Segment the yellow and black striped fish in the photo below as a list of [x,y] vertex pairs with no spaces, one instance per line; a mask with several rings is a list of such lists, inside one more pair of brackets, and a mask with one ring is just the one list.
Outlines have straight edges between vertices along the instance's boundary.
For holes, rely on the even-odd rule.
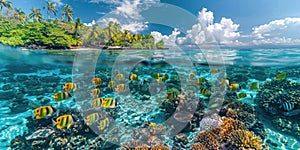
[[94,113],[90,114],[85,117],[85,121],[87,125],[90,125],[98,121],[99,119],[99,114],[97,113]]
[[259,82],[252,82],[250,85],[250,90],[257,91],[259,88]]
[[118,92],[121,93],[119,92],[124,92],[125,90],[125,84],[118,84],[115,89],[117,93]]
[[101,131],[108,127],[109,125],[109,119],[107,118],[105,118],[101,120],[99,124],[100,129]]
[[131,74],[130,79],[131,80],[137,80],[138,79],[138,75],[136,74]]
[[101,85],[101,78],[94,78],[93,81],[94,86],[98,86]]
[[97,97],[100,93],[101,92],[99,88],[94,88],[96,89],[92,89],[92,96],[93,98]]
[[51,106],[43,106],[35,109],[33,114],[35,118],[36,119],[40,119],[50,117],[52,116],[55,111],[56,113],[56,109]]
[[203,96],[208,97],[212,94],[211,93],[209,89],[205,88],[201,88],[200,91]]
[[201,85],[202,85],[206,82],[208,81],[203,77],[201,77],[197,79],[197,83]]
[[117,74],[116,76],[116,80],[120,80],[124,79],[124,75],[122,74]]
[[108,84],[108,88],[110,88],[110,89],[115,87],[115,83],[112,79]]
[[53,125],[57,127],[58,129],[62,129],[66,127],[67,127],[68,130],[70,127],[71,127],[75,120],[75,117],[72,115],[62,115],[64,116],[59,116],[58,119],[57,117],[55,121],[53,121]]
[[92,101],[92,108],[98,108],[102,106],[102,98],[97,98],[93,100]]
[[57,92],[59,93],[55,93],[53,96],[53,97],[56,102],[60,102],[61,101],[66,100],[72,97],[70,93],[66,92]]
[[72,82],[68,82],[64,84],[63,89],[67,92],[77,91],[75,90],[78,88],[77,84],[76,84]]
[[162,76],[162,81],[164,81],[164,82],[169,79],[169,75],[166,73],[165,72]]
[[159,79],[157,78],[161,76],[160,75],[159,73],[155,73],[154,75],[153,73],[153,78],[155,79]]
[[239,84],[235,83],[234,84],[230,84],[230,91],[235,92],[239,92],[240,88]]
[[117,103],[115,99],[113,98],[102,98],[102,107],[105,108],[115,108],[117,105]]
[[166,98],[169,99],[173,100],[177,98],[178,96],[179,95],[175,92],[167,92]]
[[240,98],[244,98],[248,96],[247,95],[245,92],[241,92],[237,94],[237,96],[240,100]]
[[276,77],[276,80],[285,80],[287,78],[287,74],[288,73],[284,72],[280,74],[279,73]]

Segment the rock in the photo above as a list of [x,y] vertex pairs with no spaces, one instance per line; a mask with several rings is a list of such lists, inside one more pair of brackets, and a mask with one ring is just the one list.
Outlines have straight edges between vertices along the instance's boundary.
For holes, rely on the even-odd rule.
[[144,95],[139,99],[144,100],[149,100],[151,96],[149,95]]
[[38,140],[48,138],[55,132],[53,129],[43,128],[41,129],[40,129],[36,131],[30,135],[26,137],[26,140],[33,140],[40,139]]
[[178,134],[174,137],[175,142],[180,143],[187,144],[188,143],[188,139],[186,135],[182,133]]

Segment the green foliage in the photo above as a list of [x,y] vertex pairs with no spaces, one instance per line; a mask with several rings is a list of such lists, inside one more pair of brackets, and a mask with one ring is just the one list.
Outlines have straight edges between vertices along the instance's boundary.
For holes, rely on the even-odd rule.
[[6,1],[0,1],[0,12],[4,7],[12,12],[2,16],[0,13],[0,43],[15,46],[23,46],[31,48],[63,49],[66,49],[81,45],[97,47],[106,46],[116,46],[133,48],[138,49],[147,49],[164,48],[164,43],[162,40],[157,43],[152,35],[148,34],[135,34],[127,30],[122,31],[120,25],[115,22],[109,22],[104,28],[100,28],[96,23],[91,27],[83,25],[78,17],[73,23],[73,10],[70,5],[66,4],[62,12],[62,18],[66,18],[66,20],[52,19],[50,18],[50,14],[57,15],[57,9],[54,3],[49,1],[45,4],[47,9],[48,20],[45,21],[40,8],[32,8],[31,13],[26,14],[20,9],[12,7],[12,2]]
[[142,49],[143,47],[142,43],[138,42],[134,43],[133,43],[131,47],[131,48],[138,49]]
[[163,49],[164,47],[164,42],[165,41],[161,40],[160,41],[156,43],[156,47],[159,49]]

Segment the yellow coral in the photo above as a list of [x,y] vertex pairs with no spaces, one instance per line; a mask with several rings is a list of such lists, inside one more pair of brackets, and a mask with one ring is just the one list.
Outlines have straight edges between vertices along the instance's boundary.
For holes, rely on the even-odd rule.
[[260,137],[257,136],[252,132],[245,130],[235,130],[237,131],[233,131],[228,137],[228,141],[233,145],[239,148],[249,149],[249,148],[253,149],[260,150],[262,146],[262,143]]
[[154,146],[150,149],[153,150],[170,150],[170,148],[166,146],[162,145],[158,145]]
[[199,132],[195,138],[195,141],[200,143],[206,147],[206,148],[211,149],[218,149],[219,145],[218,140],[219,142],[219,138],[218,135],[217,135],[210,131],[201,131],[203,132]]
[[150,146],[146,145],[142,145],[142,146],[135,147],[135,150],[150,150]]
[[241,122],[239,120],[235,120],[231,118],[229,118],[223,117],[222,120],[223,124],[220,127],[220,131],[219,133],[221,138],[225,141],[228,139],[229,134],[233,132],[233,131],[240,130],[246,130],[246,126]]
[[209,150],[207,148],[200,143],[197,143],[193,144],[190,150]]

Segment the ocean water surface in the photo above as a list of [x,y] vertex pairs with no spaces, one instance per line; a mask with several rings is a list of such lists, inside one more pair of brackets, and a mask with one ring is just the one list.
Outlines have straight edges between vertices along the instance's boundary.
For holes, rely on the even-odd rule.
[[[21,149],[29,145],[31,149],[50,148],[77,148],[86,145],[90,146],[93,140],[102,134],[102,141],[106,140],[117,145],[108,145],[104,142],[96,146],[108,149],[120,149],[120,145],[128,144],[132,146],[131,139],[152,146],[158,144],[163,144],[171,148],[180,149],[189,149],[195,142],[196,135],[203,130],[206,115],[216,120],[213,116],[235,119],[245,124],[246,128],[260,138],[265,147],[272,149],[300,149],[300,129],[300,48],[284,49],[231,49],[209,50],[135,50],[118,51],[98,50],[89,51],[83,50],[74,51],[40,50],[25,50],[0,45],[0,140],[0,149]],[[56,118],[66,114],[71,114],[76,116],[75,122],[70,129],[59,130],[53,123]],[[78,87],[76,91],[70,92],[71,98],[57,102],[52,98],[55,93],[64,91],[63,87],[66,82],[75,82]],[[99,98],[112,98],[116,100],[117,106],[113,108],[106,108],[96,109],[92,108],[92,100]],[[43,106],[51,106],[58,112],[54,115],[41,119],[33,118],[33,110]],[[141,128],[152,128],[151,123],[155,125],[156,130],[160,124],[166,131],[160,134],[151,132],[143,138],[133,138],[134,133]],[[102,119],[98,119],[94,126],[87,126],[85,117],[95,112],[108,117],[107,123]],[[101,84],[97,86],[93,85],[93,81],[96,77],[101,79]],[[175,93],[174,99],[167,96],[171,89],[177,89],[180,95],[171,90],[171,95]],[[101,92],[97,95],[93,95],[91,91],[98,87]],[[178,126],[172,122],[173,118],[183,124]],[[70,141],[66,143],[61,142],[64,137]],[[185,140],[183,147],[178,139]],[[114,85],[109,88],[110,81],[114,81]],[[239,84],[238,89],[230,84]],[[179,138],[182,132],[186,138]],[[19,144],[25,141],[29,144]],[[225,78],[229,83],[224,84]],[[172,100],[179,102],[172,104]],[[136,80],[132,75],[137,75]],[[186,100],[192,103],[186,104]],[[140,134],[145,133],[141,129]],[[218,105],[215,101],[220,100]],[[116,128],[120,129],[113,133]],[[107,137],[108,133],[113,136]],[[219,92],[223,94],[213,94]]]

